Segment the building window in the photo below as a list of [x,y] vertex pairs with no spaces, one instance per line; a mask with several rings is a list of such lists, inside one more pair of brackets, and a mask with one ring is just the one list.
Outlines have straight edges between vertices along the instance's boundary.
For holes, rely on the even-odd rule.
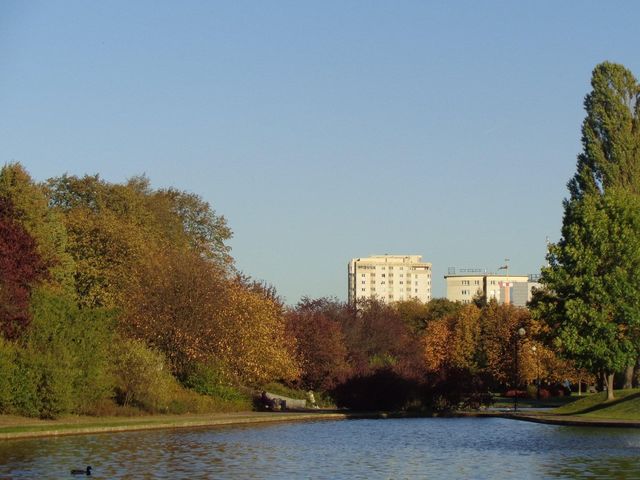
[[361,276],[364,277],[367,275],[364,273],[362,273]]
[[383,273],[383,274],[380,275],[383,277],[385,277],[387,275]]
[[479,281],[477,279],[474,283],[475,285],[479,285]]
[[363,285],[367,283],[366,282],[365,280],[361,280],[363,281],[361,282]]
[[468,280],[462,280],[461,284],[464,285],[468,285],[470,284]]
[[365,288],[360,289],[364,292],[365,290]]

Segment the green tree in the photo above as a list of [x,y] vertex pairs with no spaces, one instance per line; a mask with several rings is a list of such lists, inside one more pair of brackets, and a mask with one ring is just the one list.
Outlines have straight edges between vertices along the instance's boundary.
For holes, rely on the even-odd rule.
[[640,282],[636,275],[640,262],[640,107],[639,103],[640,87],[631,73],[621,65],[604,62],[594,69],[591,82],[592,90],[586,97],[584,103],[587,114],[582,127],[583,152],[578,156],[577,172],[568,184],[570,196],[564,203],[562,237],[558,243],[550,246],[548,257],[550,267],[543,269],[542,281],[547,290],[537,294],[533,307],[535,315],[546,320],[553,327],[556,344],[566,356],[575,360],[578,366],[604,376],[609,399],[613,399],[613,374],[631,364],[638,354],[640,315]]
[[575,360],[578,366],[596,374],[605,375],[609,399],[613,398],[613,374],[624,369],[637,358],[640,327],[640,283],[637,278],[637,272],[640,267],[640,199],[635,195],[622,190],[610,190],[601,197],[592,195],[567,205],[562,239],[557,245],[551,246],[549,254],[550,266],[543,270],[543,281],[551,292],[534,302],[534,311],[551,323],[557,345],[564,354]]
[[233,260],[229,253],[231,248],[225,243],[232,237],[232,233],[224,217],[216,214],[208,202],[204,201],[201,197],[195,194],[171,188],[157,191],[154,196],[160,201],[164,200],[169,211],[179,219],[183,234],[185,235],[191,248],[198,253],[226,268],[232,265]]

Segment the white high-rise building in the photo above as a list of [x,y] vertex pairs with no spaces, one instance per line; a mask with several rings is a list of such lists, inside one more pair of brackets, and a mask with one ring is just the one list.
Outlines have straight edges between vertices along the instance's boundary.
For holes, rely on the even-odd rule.
[[375,255],[369,257],[352,259],[348,265],[348,299],[352,304],[360,300],[374,298],[387,303],[405,300],[416,299],[426,302],[431,300],[432,263],[421,262],[421,255]]

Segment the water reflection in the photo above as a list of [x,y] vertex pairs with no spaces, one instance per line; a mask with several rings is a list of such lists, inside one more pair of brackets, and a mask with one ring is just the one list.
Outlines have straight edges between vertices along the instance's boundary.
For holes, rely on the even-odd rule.
[[93,465],[94,478],[311,478],[317,479],[363,478],[581,478],[640,478],[640,432],[635,430],[585,429],[518,422],[501,419],[404,419],[315,422],[244,427],[124,433],[0,442],[0,478],[66,478],[71,469]]

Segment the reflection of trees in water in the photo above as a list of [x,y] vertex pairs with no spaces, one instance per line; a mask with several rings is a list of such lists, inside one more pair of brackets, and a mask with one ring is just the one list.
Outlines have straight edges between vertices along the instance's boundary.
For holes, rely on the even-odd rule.
[[443,478],[638,478],[640,471],[636,461],[640,456],[640,435],[637,431],[616,429],[570,428],[511,421],[503,419],[435,419],[365,420],[259,425],[242,427],[147,431],[0,442],[0,478],[66,478],[70,469],[92,465],[95,478]]
[[544,475],[550,478],[615,478],[620,480],[627,479],[636,479],[640,477],[640,468],[637,455],[630,454],[623,457],[608,457],[595,454],[596,455],[585,457],[570,457],[563,459],[561,463],[548,464],[544,465]]

